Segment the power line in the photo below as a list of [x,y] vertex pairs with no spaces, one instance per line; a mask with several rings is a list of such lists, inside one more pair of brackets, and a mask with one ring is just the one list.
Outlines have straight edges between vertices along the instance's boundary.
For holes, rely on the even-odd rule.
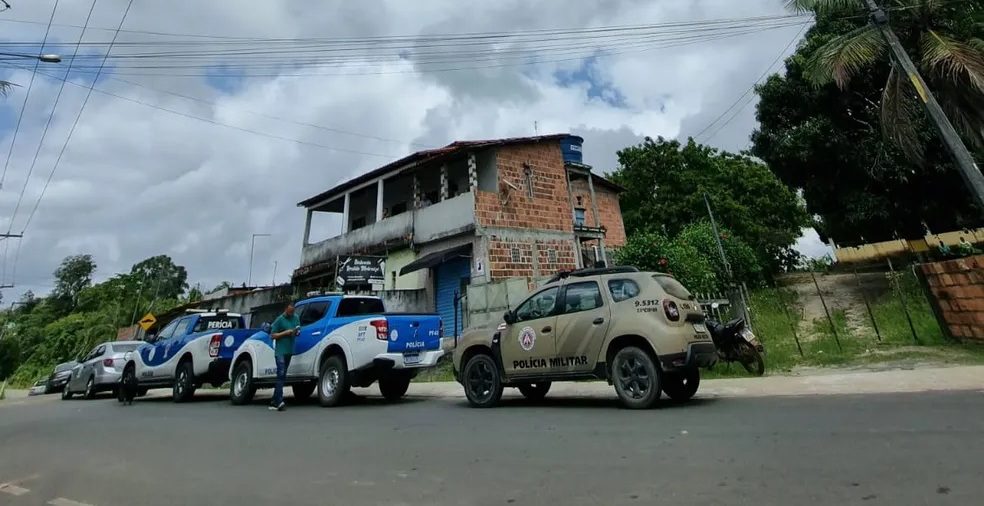
[[[697,134],[693,138],[697,140],[734,109],[745,99],[766,76],[770,75],[773,67],[782,60],[788,50],[798,41],[800,37],[809,25],[805,23],[789,42],[780,52],[776,58],[765,70],[753,84],[743,93],[723,112]],[[738,113],[748,105],[749,101],[744,104],[730,117],[708,136],[706,140],[709,141],[737,116]]]
[[17,136],[19,131],[32,89],[38,67],[41,61],[40,56],[43,52],[58,5],[58,0],[56,0],[53,7],[41,45],[41,47],[38,53],[39,58],[35,60],[29,83],[15,127],[2,174],[0,177],[0,189],[2,189],[9,166]]
[[[33,218],[59,165],[83,114],[92,92],[93,88],[101,73],[102,65],[91,83],[83,100],[82,105],[75,119],[50,173],[34,206],[21,232],[23,235]],[[120,22],[113,37],[113,42],[115,42],[131,8],[134,0],[129,0],[121,18]],[[107,57],[112,50],[112,42],[108,48],[106,53]],[[13,219],[11,219],[11,226],[13,223]],[[102,63],[105,64],[105,58]]]

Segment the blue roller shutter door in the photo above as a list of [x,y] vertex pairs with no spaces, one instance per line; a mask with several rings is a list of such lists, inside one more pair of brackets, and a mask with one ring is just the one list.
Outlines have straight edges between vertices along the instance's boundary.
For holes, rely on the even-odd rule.
[[[455,321],[455,312],[454,297],[456,292],[461,292],[463,286],[467,286],[470,280],[470,262],[468,258],[456,258],[435,267],[436,283],[436,302],[435,306],[442,319],[445,337],[455,335],[454,325]],[[458,331],[462,328],[462,316],[459,310],[458,319]]]

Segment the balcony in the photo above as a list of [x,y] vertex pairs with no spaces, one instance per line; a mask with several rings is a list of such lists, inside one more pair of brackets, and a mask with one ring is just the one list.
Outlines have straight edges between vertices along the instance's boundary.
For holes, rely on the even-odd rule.
[[468,192],[423,208],[391,216],[351,231],[347,233],[318,242],[304,245],[302,250],[301,267],[335,260],[336,257],[351,254],[355,252],[371,252],[381,250],[386,244],[405,243],[412,239],[415,244],[423,244],[460,234],[474,229],[475,218],[474,214],[475,206],[474,193]]

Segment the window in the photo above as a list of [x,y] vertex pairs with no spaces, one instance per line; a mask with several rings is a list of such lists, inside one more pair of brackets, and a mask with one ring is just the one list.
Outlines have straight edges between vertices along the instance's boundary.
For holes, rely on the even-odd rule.
[[550,263],[556,264],[558,260],[558,254],[556,249],[550,249],[547,251],[548,261]]
[[193,332],[197,333],[212,330],[225,330],[242,328],[241,321],[239,317],[224,315],[215,315],[217,316],[200,317],[195,325]]
[[350,230],[355,230],[366,226],[366,217],[362,216],[352,220]]
[[385,312],[383,304],[381,299],[371,298],[343,298],[339,305],[336,316],[339,317],[345,317],[369,315],[379,315]]
[[603,305],[601,293],[597,283],[592,281],[572,284],[566,286],[565,290],[564,305],[564,313],[573,313],[595,309]]
[[575,225],[580,226],[585,226],[585,208],[576,208],[574,211],[574,217]]
[[671,276],[658,274],[653,276],[653,277],[660,285],[666,293],[674,297],[685,300],[689,300],[693,298],[691,294],[681,283]]
[[85,356],[81,361],[86,362],[95,358],[100,355],[97,353],[98,349],[99,348],[95,348],[90,351],[90,353]]
[[522,322],[550,316],[554,314],[556,306],[556,301],[558,294],[559,288],[553,287],[536,294],[520,305],[516,312],[517,321]]
[[138,345],[136,344],[113,344],[112,347],[113,351],[117,353],[125,353],[134,351]]
[[162,329],[154,338],[151,342],[159,340],[166,339],[170,338],[173,334],[175,328],[178,324],[179,320],[174,320]]
[[193,322],[193,317],[185,317],[180,320],[175,328],[174,332],[172,337],[179,337],[189,333]]
[[106,345],[101,345],[95,350],[93,358],[99,357],[106,353]]
[[323,318],[327,312],[330,303],[326,301],[321,302],[313,302],[305,306],[303,311],[299,319],[302,326],[312,324],[317,322]]
[[519,248],[512,248],[511,251],[511,261],[514,263],[519,263],[521,260],[521,253]]
[[631,280],[625,279],[608,280],[608,286],[614,302],[621,302],[635,297],[640,294],[640,289],[637,283]]

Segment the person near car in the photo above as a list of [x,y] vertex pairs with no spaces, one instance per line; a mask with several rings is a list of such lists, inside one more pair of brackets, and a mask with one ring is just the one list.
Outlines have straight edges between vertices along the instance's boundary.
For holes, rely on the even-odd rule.
[[295,337],[299,334],[300,326],[299,318],[295,313],[294,303],[289,303],[282,314],[274,321],[270,329],[271,337],[274,342],[277,377],[270,409],[280,411],[285,410],[285,403],[283,399],[283,390],[289,365],[293,354]]

